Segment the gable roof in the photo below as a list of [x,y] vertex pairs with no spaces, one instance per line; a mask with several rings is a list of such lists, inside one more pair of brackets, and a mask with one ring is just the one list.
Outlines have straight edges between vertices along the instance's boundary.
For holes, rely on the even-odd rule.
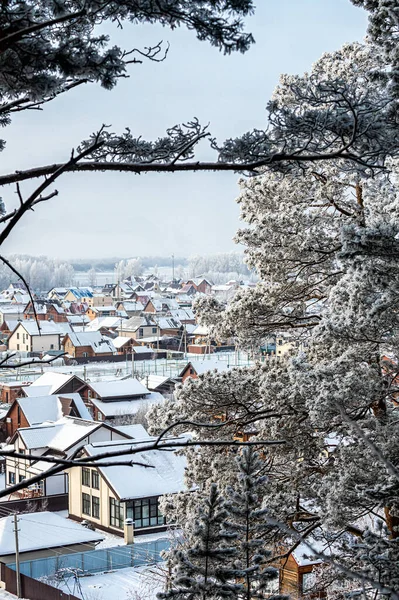
[[[57,392],[60,388],[70,382],[74,378],[81,382],[82,386],[86,383],[75,375],[56,372],[47,371],[30,384],[31,385],[23,388],[25,392],[30,392],[32,389],[38,386],[48,386],[50,390],[48,394],[53,394]],[[42,394],[36,393],[34,389],[33,389],[33,393],[28,393],[28,395],[34,395],[38,396]]]
[[149,392],[145,398],[138,398],[134,399],[108,402],[92,398],[90,401],[95,405],[98,410],[103,414],[105,418],[111,418],[129,415],[135,415],[142,409],[148,410],[152,405],[161,403],[165,401],[164,397],[159,392]]
[[191,364],[192,369],[193,368],[197,375],[200,375],[207,372],[216,370],[217,371],[226,371],[233,367],[229,365],[225,362],[220,360],[210,359],[201,361],[190,361],[184,368],[180,374],[180,378],[186,370]]
[[[179,455],[172,451],[149,450],[132,455],[133,460],[142,463],[148,467],[137,465],[129,466],[97,467],[120,500],[158,496],[170,493],[177,493],[185,490],[184,476],[186,464],[186,460],[184,456]],[[110,450],[123,450],[127,445],[134,448],[147,445],[151,439],[155,440],[155,437],[141,441],[133,442],[106,442],[87,445],[84,449],[87,455],[94,456]],[[112,458],[117,461],[126,461],[128,455]],[[179,440],[185,438],[173,438]],[[97,463],[101,465],[101,460]]]
[[149,390],[136,379],[130,377],[130,379],[100,382],[92,382],[86,385],[92,390],[102,399],[111,398],[127,398],[142,397],[149,394]]
[[64,417],[58,421],[53,423],[47,423],[27,428],[21,428],[16,431],[11,441],[19,434],[24,444],[28,449],[49,448],[49,449],[63,452],[83,439],[96,429],[103,426],[101,423],[68,417]]
[[70,394],[41,396],[20,398],[16,400],[21,408],[30,426],[35,425],[45,422],[54,422],[60,420],[65,414],[66,411],[73,401],[79,414],[80,418],[91,421],[93,420],[79,393],[72,393]]
[[13,334],[19,325],[24,328],[27,333],[32,336],[55,335],[60,335],[64,336],[68,333],[71,333],[72,331],[71,325],[67,322],[62,322],[56,323],[52,321],[40,321],[40,332],[39,334],[38,326],[35,320],[28,319],[18,323],[18,326],[14,329]]
[[74,347],[91,347],[94,353],[98,354],[107,353],[115,353],[116,351],[111,339],[101,335],[101,333],[97,331],[93,331],[89,332],[85,331],[86,332],[79,332],[69,333],[68,336],[70,340]]
[[[54,513],[48,512],[35,512],[31,513],[18,515],[18,528],[20,533],[19,540],[19,550],[21,553],[43,549],[72,545],[90,542],[98,542],[104,539],[104,536],[68,519],[68,520]],[[13,514],[0,519],[0,556],[15,554],[15,544],[14,521]]]

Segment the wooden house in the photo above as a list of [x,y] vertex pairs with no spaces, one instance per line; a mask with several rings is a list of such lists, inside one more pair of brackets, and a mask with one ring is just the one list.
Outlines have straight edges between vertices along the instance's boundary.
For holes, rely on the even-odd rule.
[[102,357],[116,355],[116,350],[111,339],[101,335],[101,333],[97,331],[90,332],[76,333],[70,333],[66,335],[62,342],[63,349],[69,357],[76,358],[90,358],[100,356]]

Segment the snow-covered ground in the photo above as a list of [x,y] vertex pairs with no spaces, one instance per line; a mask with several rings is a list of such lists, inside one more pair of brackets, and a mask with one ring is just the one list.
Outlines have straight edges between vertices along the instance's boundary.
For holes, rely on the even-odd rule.
[[66,583],[62,583],[59,589],[65,592],[72,593],[78,597],[88,600],[155,600],[157,592],[162,591],[163,587],[163,579],[162,563],[157,565],[145,567],[127,568],[111,572],[87,576],[79,578],[80,591],[72,576]]

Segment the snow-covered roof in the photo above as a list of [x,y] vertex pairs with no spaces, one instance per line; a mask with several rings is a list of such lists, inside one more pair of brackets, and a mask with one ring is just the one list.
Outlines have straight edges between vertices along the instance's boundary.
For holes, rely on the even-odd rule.
[[171,380],[171,377],[163,375],[161,375],[149,374],[146,378],[142,379],[142,383],[147,386],[149,390],[155,390],[160,386]]
[[56,372],[52,372],[48,371],[40,376],[27,387],[23,387],[25,392],[34,392],[27,395],[34,395],[38,396],[42,395],[31,389],[29,391],[28,388],[34,388],[38,386],[42,387],[45,386],[49,386],[50,389],[49,394],[53,394],[58,391],[61,387],[69,382],[74,376],[74,375]]
[[133,338],[125,336],[118,336],[112,340],[115,347],[117,349],[121,348],[124,345],[128,343],[131,343],[131,341]]
[[[199,375],[211,371],[217,370],[218,371],[224,371],[228,370],[232,367],[227,364],[227,362],[214,359],[207,359],[202,361],[193,361],[193,360],[189,362],[195,371]],[[187,367],[187,366],[181,371],[180,376],[181,376]]]
[[88,332],[86,331],[82,333],[78,332],[70,333],[69,337],[74,347],[91,347],[95,354],[111,353],[115,353],[116,351],[111,339],[101,335],[101,333],[97,331],[92,331]]
[[110,418],[129,415],[135,415],[142,409],[148,410],[152,405],[164,402],[164,398],[159,392],[148,392],[146,397],[137,399],[106,402],[96,399],[91,399],[91,401],[104,416],[106,418]]
[[[21,553],[44,549],[90,542],[97,542],[103,540],[104,536],[85,527],[73,521],[67,520],[54,513],[48,512],[32,512],[34,513],[18,514],[19,544],[19,549]],[[0,556],[15,554],[15,544],[14,521],[13,514],[0,519]]]
[[194,320],[195,316],[193,310],[189,308],[178,308],[180,309],[172,310],[171,312],[171,316],[179,320]]
[[158,317],[160,318],[156,318],[156,320],[160,329],[181,329],[182,325],[180,321],[179,320],[172,317]]
[[137,301],[123,301],[123,307],[125,311],[130,312],[140,312],[144,310],[144,306],[141,302]]
[[[110,329],[115,328],[122,326],[121,321],[122,321],[121,317],[111,316],[105,317],[98,317],[94,319],[88,324],[86,328],[86,332],[94,331],[98,331],[102,328]],[[104,308],[109,308],[108,306]]]
[[73,400],[81,418],[92,421],[92,418],[79,393],[69,393],[71,394],[53,395],[49,395],[33,397],[19,398],[18,402],[29,424],[34,425],[46,422],[53,422],[57,421],[63,417],[61,398],[65,398]]
[[130,377],[130,379],[101,382],[94,382],[89,384],[89,386],[101,399],[108,398],[131,398],[143,396],[149,394],[149,390],[136,379]]
[[205,336],[209,335],[209,328],[203,325],[197,325],[192,331],[191,333],[194,335]]
[[114,428],[124,434],[129,436],[133,439],[140,440],[145,439],[151,437],[146,430],[143,425],[139,424],[132,424],[130,425],[124,425],[114,426]]
[[93,421],[89,422],[84,420],[80,420],[75,418],[64,417],[56,422],[25,428],[20,428],[18,432],[25,446],[30,449],[47,448],[55,450],[64,451],[88,435],[94,430],[101,425]]
[[32,336],[45,335],[60,335],[64,336],[68,333],[72,333],[72,328],[69,323],[65,322],[56,323],[52,321],[40,321],[40,335],[36,321],[33,319],[29,319],[21,322],[20,324],[25,330],[28,334]]
[[[101,473],[121,500],[158,496],[170,493],[177,493],[185,490],[184,475],[186,464],[186,459],[172,451],[164,451],[150,450],[137,453],[131,456],[132,460],[148,465],[147,467],[138,465],[130,466],[118,466],[99,468]],[[96,443],[85,446],[86,453],[90,456],[94,456],[112,450],[118,451],[130,446],[133,448],[148,445],[149,439],[134,443],[128,442],[121,443],[116,442]],[[126,461],[128,455],[112,458],[117,461]],[[185,438],[173,438],[179,440]]]

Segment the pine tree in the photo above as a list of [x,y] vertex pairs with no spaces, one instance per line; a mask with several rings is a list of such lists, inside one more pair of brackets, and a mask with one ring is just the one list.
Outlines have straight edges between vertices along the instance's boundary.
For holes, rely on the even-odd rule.
[[236,458],[239,471],[238,484],[234,487],[227,487],[227,498],[226,507],[231,515],[225,524],[227,531],[236,535],[236,546],[238,550],[238,557],[233,561],[236,580],[243,580],[244,588],[239,593],[239,598],[243,600],[256,600],[270,597],[269,583],[278,577],[278,569],[267,565],[272,553],[267,547],[267,537],[271,534],[272,528],[269,523],[267,509],[262,508],[263,497],[268,478],[264,475],[265,463],[253,447],[249,446],[244,449],[241,455]]
[[234,571],[230,569],[229,565],[238,552],[232,545],[236,535],[223,530],[223,524],[228,516],[224,501],[218,491],[217,487],[214,483],[210,489],[209,497],[198,506],[196,517],[189,521],[185,530],[186,542],[182,548],[172,550],[171,559],[175,566],[172,575],[171,589],[158,595],[159,600],[218,600],[225,599],[234,600],[242,586],[234,582]]

